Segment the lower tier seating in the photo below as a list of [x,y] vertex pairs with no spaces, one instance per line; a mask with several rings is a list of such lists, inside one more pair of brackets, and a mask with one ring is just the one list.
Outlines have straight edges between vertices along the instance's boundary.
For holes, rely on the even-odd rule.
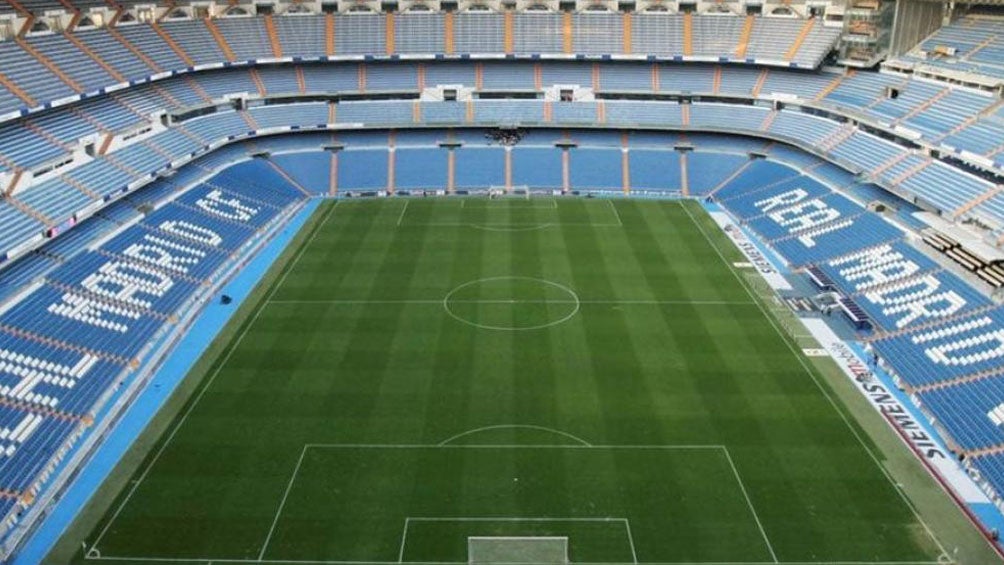
[[886,330],[899,330],[919,324],[959,315],[992,304],[989,299],[969,286],[957,276],[946,270],[907,243],[896,242],[858,252],[816,265],[846,294],[853,296],[857,304],[865,310],[873,321]]
[[190,177],[194,188],[165,178],[140,194],[150,193],[142,210],[133,206],[135,196],[118,201],[41,250],[28,255],[0,275],[4,297],[0,303],[0,541],[47,485],[47,480],[116,394],[133,381],[149,350],[160,337],[177,326],[180,314],[192,308],[227,262],[241,256],[242,249],[306,195],[266,163],[247,161],[202,182]]

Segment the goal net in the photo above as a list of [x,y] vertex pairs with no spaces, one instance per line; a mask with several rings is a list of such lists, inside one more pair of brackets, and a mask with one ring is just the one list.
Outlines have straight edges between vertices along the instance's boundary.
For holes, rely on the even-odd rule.
[[524,185],[508,187],[493,186],[489,187],[488,192],[489,199],[529,199],[531,194],[528,187]]
[[540,564],[549,565],[568,564],[568,537],[468,537],[468,563],[472,565],[519,565]]

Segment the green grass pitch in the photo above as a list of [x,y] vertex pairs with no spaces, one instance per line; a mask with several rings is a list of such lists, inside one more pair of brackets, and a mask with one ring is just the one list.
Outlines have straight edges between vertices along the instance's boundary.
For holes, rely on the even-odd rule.
[[195,392],[86,538],[90,557],[78,551],[76,563],[207,563],[464,562],[470,537],[567,537],[570,560],[590,563],[936,562],[942,550],[798,353],[780,333],[709,238],[712,225],[697,203],[553,199],[499,200],[471,199],[347,201],[322,205],[298,248],[292,251],[213,363]]

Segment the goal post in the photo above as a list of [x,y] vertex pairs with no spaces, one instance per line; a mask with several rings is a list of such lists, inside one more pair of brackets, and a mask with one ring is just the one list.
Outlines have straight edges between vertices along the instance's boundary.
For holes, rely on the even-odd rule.
[[570,563],[568,553],[568,537],[564,536],[473,536],[468,538],[468,564],[473,565],[527,565],[531,564],[552,565],[564,565]]
[[483,565],[527,565],[531,563],[546,565],[562,565],[577,561],[587,563],[638,563],[627,517],[548,517],[486,516],[440,517],[406,517],[399,552],[399,563],[467,563]]
[[487,192],[489,199],[530,199],[530,192],[529,187],[525,185],[513,186],[508,187],[493,185],[489,187]]

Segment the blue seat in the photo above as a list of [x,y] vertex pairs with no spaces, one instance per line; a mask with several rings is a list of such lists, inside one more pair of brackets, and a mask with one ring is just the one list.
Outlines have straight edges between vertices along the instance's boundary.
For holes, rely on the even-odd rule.
[[913,386],[928,385],[974,374],[1004,370],[1004,336],[999,328],[1004,324],[1004,314],[999,307],[992,310],[956,318],[933,327],[927,327],[873,341],[873,347],[900,377]]

